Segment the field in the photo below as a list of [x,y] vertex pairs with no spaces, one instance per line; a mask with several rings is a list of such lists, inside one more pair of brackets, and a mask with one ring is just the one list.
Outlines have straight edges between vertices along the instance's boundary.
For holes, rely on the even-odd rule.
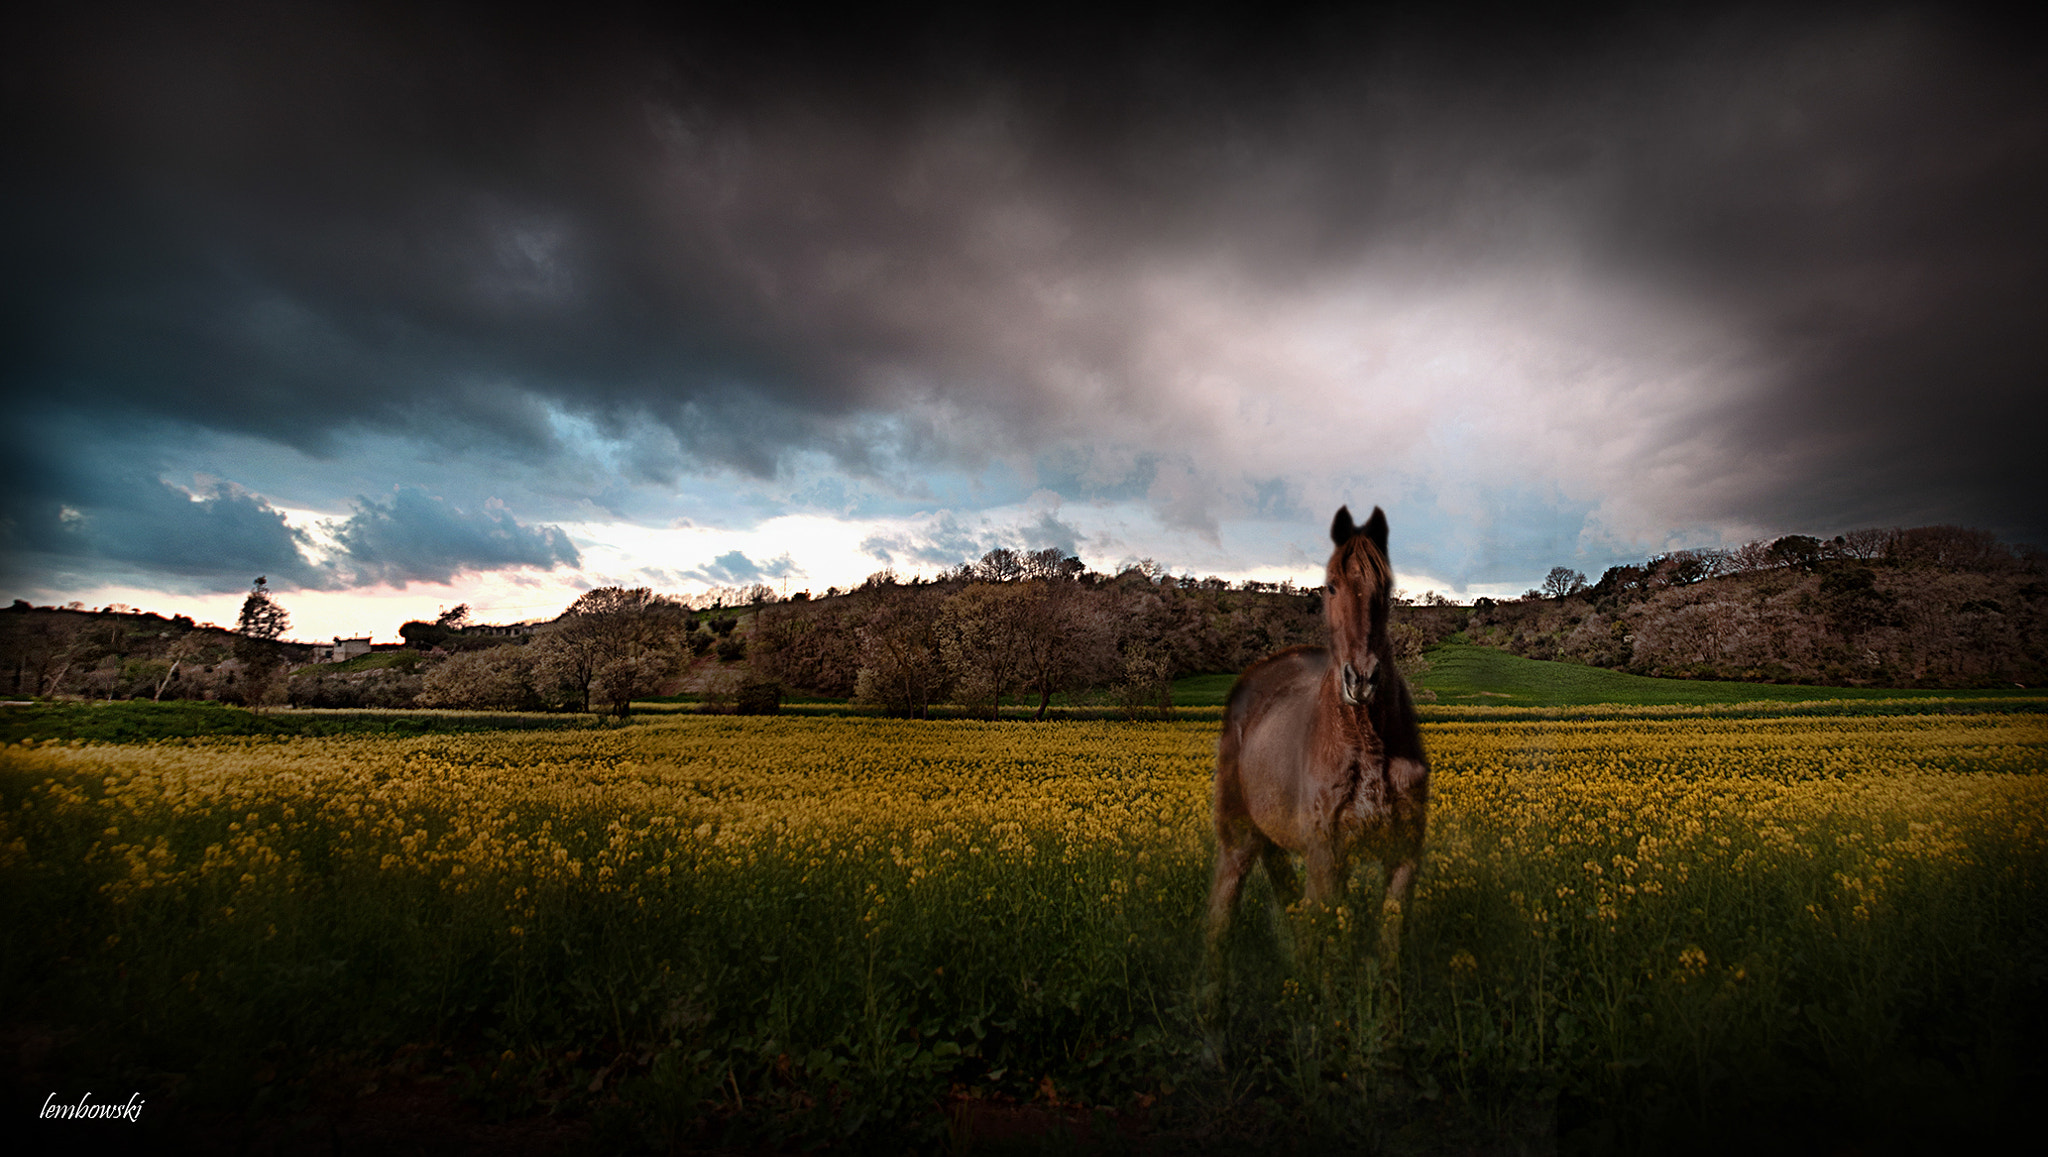
[[626,728],[570,732],[15,743],[0,753],[0,978],[25,1060],[19,1092],[135,1087],[161,1109],[150,1128],[256,1139],[344,1122],[398,1092],[600,1149],[796,1149],[820,1142],[898,1150],[1132,1144],[1172,1150],[1331,1143],[1405,1151],[1713,1147],[1733,1142],[1873,1148],[1996,1135],[2041,1080],[2048,722],[2037,700],[1990,713],[1719,718],[1632,708],[1602,719],[1443,717],[1425,726],[1437,778],[1429,858],[1411,906],[1401,967],[1387,976],[1360,949],[1371,871],[1333,920],[1279,914],[1257,882],[1214,972],[1199,951],[1214,722],[904,722],[857,718],[652,717]]
[[1493,648],[1453,642],[1428,651],[1429,668],[1414,683],[1444,703],[1495,702],[1514,705],[1673,704],[1710,705],[1761,702],[1801,702],[1818,699],[1855,701],[1927,698],[1953,698],[1971,701],[2038,698],[2039,689],[1918,690],[1814,686],[1645,677],[1581,664],[1528,659]]

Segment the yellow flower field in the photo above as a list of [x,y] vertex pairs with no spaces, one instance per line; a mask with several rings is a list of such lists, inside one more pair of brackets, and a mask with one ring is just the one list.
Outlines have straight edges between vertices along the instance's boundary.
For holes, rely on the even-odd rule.
[[[0,870],[18,937],[6,956],[8,983],[151,1035],[202,1030],[224,1050],[280,1039],[295,1049],[488,1039],[511,1044],[495,1078],[561,1083],[681,1119],[818,1116],[846,1089],[895,1090],[884,1120],[913,1120],[947,1086],[1029,1094],[1044,1077],[1099,1105],[1203,1085],[1202,1073],[1254,1073],[1311,1116],[1339,1103],[1367,1113],[1393,1071],[1475,1102],[1641,1094],[1700,1109],[1738,1091],[1730,1071],[1757,1060],[1825,1066],[1829,1048],[1897,1049],[1918,1017],[2000,1017],[1981,985],[2008,983],[1994,957],[2036,937],[2048,822],[2048,718],[2030,713],[1853,717],[1446,721],[1426,725],[1435,784],[1429,856],[1414,897],[1398,991],[1359,982],[1373,968],[1346,943],[1309,961],[1249,891],[1221,1012],[1197,999],[1214,722],[903,722],[868,719],[673,717],[618,730],[389,738],[18,744],[0,752]],[[555,1057],[599,1045],[628,1058],[590,1082]],[[1371,910],[1364,871],[1344,915]]]

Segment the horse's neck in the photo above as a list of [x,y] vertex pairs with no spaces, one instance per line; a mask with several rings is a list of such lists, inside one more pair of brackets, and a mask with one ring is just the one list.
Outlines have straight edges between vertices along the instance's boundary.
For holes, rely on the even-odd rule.
[[1378,757],[1385,747],[1378,739],[1368,703],[1351,704],[1344,701],[1342,690],[1341,662],[1333,662],[1321,680],[1318,692],[1319,709],[1317,716],[1319,725],[1331,732],[1358,757]]

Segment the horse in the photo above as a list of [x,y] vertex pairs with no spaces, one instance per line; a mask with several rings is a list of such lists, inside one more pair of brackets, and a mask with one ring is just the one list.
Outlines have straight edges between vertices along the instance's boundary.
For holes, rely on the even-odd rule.
[[1387,520],[1378,506],[1361,529],[1344,505],[1333,519],[1324,604],[1331,644],[1328,648],[1299,646],[1280,651],[1248,668],[1234,684],[1227,702],[1213,787],[1214,823],[1218,849],[1208,909],[1208,941],[1212,958],[1229,924],[1246,873],[1261,860],[1282,903],[1291,905],[1301,897],[1289,853],[1304,856],[1310,902],[1325,908],[1343,894],[1354,859],[1378,859],[1386,870],[1378,954],[1388,970],[1398,960],[1401,913],[1420,861],[1428,810],[1428,765],[1410,692],[1395,665],[1387,629],[1393,577],[1387,560]]

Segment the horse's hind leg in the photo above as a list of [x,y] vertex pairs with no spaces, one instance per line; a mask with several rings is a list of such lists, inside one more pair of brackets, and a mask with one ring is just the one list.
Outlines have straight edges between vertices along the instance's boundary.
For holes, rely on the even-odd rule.
[[1238,832],[1233,840],[1220,838],[1208,909],[1207,930],[1207,943],[1212,955],[1219,946],[1238,900],[1244,877],[1265,849],[1273,846],[1261,836],[1252,832]]
[[1221,1010],[1227,972],[1222,947],[1246,874],[1269,843],[1256,832],[1243,830],[1233,831],[1219,824],[1219,843],[1208,908],[1205,942],[1205,964],[1196,997],[1200,1014],[1206,1022]]

